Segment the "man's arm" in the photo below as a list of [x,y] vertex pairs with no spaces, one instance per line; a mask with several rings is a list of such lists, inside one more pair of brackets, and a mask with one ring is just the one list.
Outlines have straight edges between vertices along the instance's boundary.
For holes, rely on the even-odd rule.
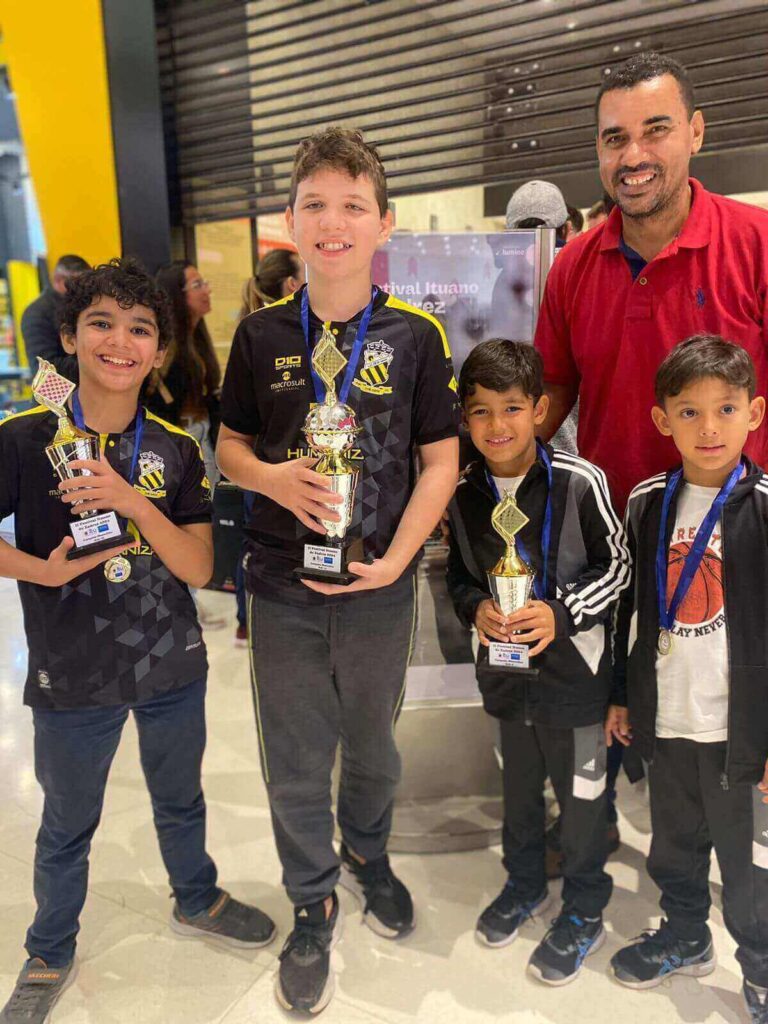
[[566,290],[569,255],[564,251],[558,255],[547,277],[544,294],[537,321],[534,345],[541,355],[544,367],[545,390],[550,398],[549,409],[545,420],[538,432],[544,440],[549,441],[562,424],[575,405],[579,390],[579,372],[574,359],[572,350],[570,321],[568,315],[569,301]]
[[578,383],[571,382],[566,384],[545,384],[545,390],[550,400],[547,414],[543,423],[539,428],[537,432],[543,440],[549,441],[559,429],[572,410],[578,397]]
[[305,581],[305,585],[323,594],[350,593],[387,586],[398,579],[421,547],[440,519],[452,496],[458,480],[458,438],[451,437],[418,447],[422,469],[419,478],[389,548],[384,556],[370,563],[351,562],[348,570],[361,578],[346,587]]
[[58,331],[52,323],[49,311],[36,300],[27,307],[21,318],[21,328],[30,366],[36,367],[36,358],[41,357],[51,362],[62,355],[62,350]]

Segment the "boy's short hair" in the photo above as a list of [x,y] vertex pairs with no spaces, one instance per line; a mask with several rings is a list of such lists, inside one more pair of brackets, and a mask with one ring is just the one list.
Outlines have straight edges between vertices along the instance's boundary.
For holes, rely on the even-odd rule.
[[471,351],[461,369],[459,380],[459,398],[463,407],[478,385],[490,390],[502,393],[514,387],[518,388],[536,404],[543,394],[543,363],[540,355],[531,343],[496,338],[483,341]]
[[756,376],[753,361],[745,348],[718,335],[700,334],[688,338],[676,345],[665,358],[657,372],[655,380],[655,395],[658,405],[663,406],[665,399],[677,396],[687,385],[707,378],[717,378],[735,388],[747,389],[750,402],[756,393]]
[[300,142],[295,154],[288,205],[293,210],[299,184],[319,170],[329,168],[344,172],[354,179],[364,174],[372,183],[381,216],[387,214],[388,200],[385,170],[376,147],[364,141],[361,131],[337,126],[329,126]]
[[139,304],[153,311],[156,318],[158,329],[158,349],[166,348],[173,336],[173,331],[170,308],[166,295],[144,268],[139,261],[131,257],[113,259],[108,263],[99,265],[67,280],[60,322],[60,329],[69,336],[75,336],[79,315],[101,296],[114,298],[122,309],[129,309]]

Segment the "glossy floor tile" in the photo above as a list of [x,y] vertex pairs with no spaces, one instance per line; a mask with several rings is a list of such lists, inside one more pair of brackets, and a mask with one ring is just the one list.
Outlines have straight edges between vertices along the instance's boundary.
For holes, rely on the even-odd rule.
[[[207,633],[211,664],[208,710],[209,738],[204,781],[209,810],[209,847],[219,866],[222,884],[242,899],[256,902],[277,920],[281,935],[271,948],[254,953],[232,952],[176,938],[166,926],[171,904],[138,760],[135,730],[129,722],[112,771],[103,819],[93,847],[89,893],[79,941],[79,974],[53,1013],[53,1024],[267,1024],[289,1020],[273,999],[276,955],[293,917],[279,885],[280,873],[258,764],[246,651],[234,648],[234,598],[205,593],[207,607],[232,616],[232,628]],[[503,881],[498,849],[446,855],[397,855],[395,867],[414,894],[419,922],[415,933],[402,944],[387,943],[364,927],[354,899],[341,892],[346,918],[344,937],[334,954],[336,997],[321,1019],[328,1024],[537,1024],[588,1021],[592,1024],[670,1024],[674,1022],[736,1022],[745,1020],[733,944],[723,928],[717,874],[713,872],[715,903],[711,919],[720,963],[715,973],[702,981],[680,977],[650,992],[627,992],[607,977],[606,966],[615,949],[658,919],[655,890],[643,871],[650,830],[643,790],[622,785],[620,795],[622,847],[609,863],[616,890],[606,918],[609,939],[572,986],[548,990],[525,975],[525,965],[547,922],[528,924],[512,947],[492,951],[478,946],[472,931],[477,914]],[[23,958],[22,941],[33,912],[31,866],[41,800],[33,772],[30,712],[21,705],[26,656],[15,586],[0,580],[0,873],[0,1005],[10,991]]]

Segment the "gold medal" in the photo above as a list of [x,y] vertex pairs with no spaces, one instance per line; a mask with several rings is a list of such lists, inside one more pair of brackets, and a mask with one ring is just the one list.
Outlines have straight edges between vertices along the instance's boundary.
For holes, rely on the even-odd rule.
[[664,656],[668,655],[672,651],[673,641],[671,632],[665,628],[659,630],[657,645],[658,654]]
[[122,555],[118,555],[107,560],[104,566],[104,573],[107,580],[112,583],[121,583],[126,581],[131,575],[131,564],[129,560]]

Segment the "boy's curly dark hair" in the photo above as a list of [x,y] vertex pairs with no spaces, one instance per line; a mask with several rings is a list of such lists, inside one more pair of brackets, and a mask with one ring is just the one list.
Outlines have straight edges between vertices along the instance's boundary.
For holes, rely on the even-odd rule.
[[173,336],[172,321],[168,299],[164,292],[147,272],[139,261],[132,257],[111,259],[108,263],[99,265],[67,280],[60,323],[61,330],[71,336],[75,336],[79,315],[100,296],[114,298],[122,309],[130,309],[137,305],[144,306],[153,312],[157,321],[159,349],[165,349]]

